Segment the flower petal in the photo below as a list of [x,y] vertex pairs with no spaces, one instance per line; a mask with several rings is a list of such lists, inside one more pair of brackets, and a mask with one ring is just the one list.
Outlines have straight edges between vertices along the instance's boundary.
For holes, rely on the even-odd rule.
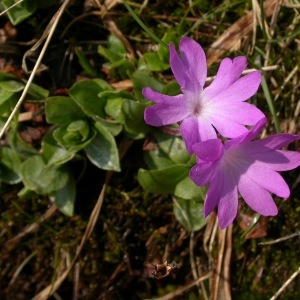
[[178,106],[163,104],[157,104],[146,108],[144,114],[144,118],[146,123],[153,126],[160,126],[167,125],[175,123],[184,119],[189,116],[189,111],[182,106]]
[[204,204],[204,217],[206,218],[214,209],[218,204],[219,203],[222,192],[224,179],[221,172],[217,173],[213,180],[210,184],[209,188],[207,192],[206,197]]
[[184,95],[182,94],[174,96],[165,95],[155,91],[148,87],[144,88],[143,87],[142,93],[146,98],[156,103],[161,104],[174,105],[179,106],[183,106],[187,107],[188,104],[186,99]]
[[248,132],[248,129],[244,126],[236,122],[218,115],[211,115],[209,118],[212,124],[223,137],[230,138],[235,138],[240,136]]
[[216,162],[204,162],[206,163],[197,164],[190,169],[189,175],[190,177],[196,185],[200,186],[204,186],[208,184],[209,184],[213,170],[216,168],[215,163]]
[[213,161],[211,162],[218,160],[221,156],[223,152],[223,145],[221,140],[219,139],[210,139],[200,143],[194,144],[192,148],[193,148],[193,152],[203,161]]
[[212,139],[216,139],[217,137],[216,133],[213,127],[206,120],[198,119],[198,120],[193,117],[189,117],[182,122],[180,126],[180,131],[183,139],[186,145],[187,150],[191,155],[193,152],[192,146],[195,144],[205,140]]
[[[261,119],[265,116],[256,106],[245,102],[234,102],[230,104],[223,102],[218,102],[220,103],[215,103],[211,105],[208,105],[208,110],[212,111],[214,115],[223,117],[230,120],[240,124],[249,125],[253,125],[257,123]],[[204,114],[205,116],[205,111]]]
[[223,187],[218,207],[218,216],[219,222],[221,229],[223,229],[227,227],[233,222],[236,217],[238,209],[238,193],[236,181],[234,177],[231,173],[232,172],[227,172],[223,175],[224,177]]
[[247,153],[254,153],[261,152],[270,151],[270,149],[278,150],[292,142],[300,139],[300,135],[284,134],[278,134],[259,140],[254,141],[246,148]]
[[249,176],[245,174],[240,177],[238,184],[238,189],[241,195],[247,204],[255,211],[262,215],[267,216],[274,216],[278,214],[278,210],[269,192],[261,187]]
[[201,87],[201,89],[203,89],[207,75],[207,69],[206,58],[204,50],[202,48],[199,43],[188,37],[183,37],[180,42],[179,48],[180,50],[181,59],[184,64],[186,68],[190,70],[191,75],[193,75],[199,83]]
[[252,143],[249,143],[249,142],[257,137],[266,123],[268,118],[264,117],[256,123],[251,130],[247,132],[243,135],[234,139],[226,141],[224,144],[224,149],[236,148],[244,144],[246,145],[243,151]]
[[177,81],[180,86],[182,91],[187,91],[193,95],[202,91],[202,87],[201,87],[200,83],[192,72],[183,62],[180,58],[174,47],[172,43],[170,43],[170,65],[173,73]]
[[245,155],[250,159],[252,159],[255,164],[255,165],[260,166],[266,167],[276,171],[286,171],[291,170],[297,168],[300,164],[300,153],[298,152],[292,151],[277,150],[273,151],[258,153],[246,153],[245,151]]
[[247,176],[250,176],[254,182],[256,182],[260,187],[269,191],[270,192],[275,194],[280,197],[284,198],[288,198],[290,194],[290,190],[288,186],[282,177],[275,171],[271,169],[265,167],[254,165],[252,165],[247,171]]
[[223,59],[218,70],[216,77],[212,83],[204,90],[204,96],[210,99],[216,96],[221,92],[225,90],[237,80],[241,75],[243,71],[247,65],[247,60],[245,56],[240,56],[233,59],[227,58]]
[[206,102],[227,102],[240,101],[244,101],[248,99],[256,93],[260,84],[261,80],[261,74],[258,72],[254,72],[242,77],[236,81],[226,89],[222,91],[218,94],[212,98],[208,98],[204,93],[205,96],[203,101]]

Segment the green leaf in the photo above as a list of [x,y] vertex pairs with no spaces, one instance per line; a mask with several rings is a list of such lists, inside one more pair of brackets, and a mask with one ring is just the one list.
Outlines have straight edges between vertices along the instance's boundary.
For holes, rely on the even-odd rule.
[[141,186],[145,189],[153,193],[160,193],[165,194],[174,192],[176,185],[188,175],[190,167],[186,165],[173,165],[175,166],[170,166],[166,168],[158,170],[153,170],[147,171],[149,170],[140,169],[138,173],[138,180]]
[[99,117],[95,116],[94,119],[96,121],[94,125],[97,128],[101,127],[105,127],[113,136],[117,136],[122,130],[122,125],[118,122],[113,120],[109,120],[103,119]]
[[127,52],[125,47],[122,42],[118,37],[113,34],[110,34],[108,38],[108,48],[122,57],[126,57]]
[[123,103],[123,99],[121,98],[114,98],[112,99],[108,99],[104,109],[106,114],[122,124],[125,124],[125,116],[122,110]]
[[[14,93],[12,92],[10,92],[4,89],[0,89],[0,105],[1,105],[7,100],[12,97]],[[2,107],[2,110],[0,107],[0,115],[4,114],[3,113],[3,111],[5,111]]]
[[[22,21],[27,18],[33,13],[35,12],[36,8],[36,0],[26,0],[12,8],[7,12],[9,18],[13,25],[16,25]],[[19,1],[17,0],[3,0],[4,8],[8,8],[17,2]]]
[[7,91],[15,93],[16,92],[22,91],[24,88],[24,84],[21,82],[17,80],[7,80],[5,81],[1,81],[0,84],[0,88],[1,88]]
[[81,137],[81,141],[83,141],[87,139],[89,135],[90,132],[89,125],[86,120],[77,120],[79,121],[75,121],[68,125],[67,130],[69,132],[73,132],[78,131]]
[[[47,90],[33,83],[31,83],[29,87],[28,92],[27,98],[33,100],[42,100],[46,99],[49,95],[49,90]],[[23,81],[26,85],[26,80],[22,80]]]
[[190,160],[190,156],[187,151],[185,145],[184,141],[180,138],[170,134],[165,133],[161,131],[156,131],[154,134],[159,146],[170,158],[170,159],[176,163],[186,163]]
[[110,132],[104,127],[97,126],[97,135],[93,140],[85,149],[87,155],[91,162],[99,168],[107,170],[120,171],[120,167],[118,149],[114,138]]
[[166,70],[170,67],[169,63],[167,63],[161,60],[157,53],[152,52],[146,53],[143,56],[150,71],[161,71]]
[[39,195],[35,192],[29,189],[25,186],[17,193],[19,194],[17,194],[19,198],[24,199],[31,199],[39,197]]
[[120,60],[122,57],[116,53],[100,45],[99,47],[98,45],[98,53],[104,57],[112,63]]
[[200,201],[204,201],[206,195],[207,189],[207,187],[200,187],[195,184],[190,178],[191,177],[187,177],[180,181],[176,186],[174,194],[178,197],[184,199],[189,200],[191,199],[199,202]]
[[19,80],[17,79],[19,78],[14,75],[9,73],[1,72],[0,73],[0,82],[8,80]]
[[57,165],[64,164],[75,156],[75,153],[71,153],[62,148],[53,137],[53,132],[56,128],[53,128],[47,132],[42,141],[42,157],[44,158],[48,165],[55,164]]
[[176,81],[174,82],[173,82],[166,84],[162,90],[162,94],[163,94],[171,96],[176,96],[174,95],[182,94],[182,93],[181,89],[179,85]]
[[14,152],[18,154],[21,158],[25,159],[33,155],[39,154],[38,153],[38,151],[34,148],[25,142],[20,136],[17,130],[15,129],[13,129],[9,131],[9,133],[8,140],[10,145]]
[[99,46],[98,49],[98,53],[103,56],[111,62],[115,62],[120,60],[121,59],[126,57],[126,49],[120,39],[118,39],[115,35],[111,34],[110,34],[108,38],[108,49],[102,46]]
[[158,79],[154,76],[149,74],[149,72],[145,70],[138,70],[133,73],[132,77],[133,87],[134,85],[135,94],[136,98],[141,102],[148,102],[148,101],[142,94],[142,89],[146,87],[150,87],[154,90],[158,92],[161,92],[163,88],[164,84]]
[[143,135],[151,130],[151,128],[145,123],[144,118],[144,112],[145,108],[149,105],[146,103],[141,103],[131,100],[123,100],[123,105],[122,110],[125,116],[125,127],[126,131],[133,134],[137,134],[141,135],[141,138],[145,136]]
[[64,167],[62,166],[46,165],[41,156],[36,155],[29,158],[22,163],[21,167],[21,171],[23,182],[27,188],[36,192],[39,194],[47,194],[51,193],[60,189],[67,184],[68,178],[68,173]]
[[131,94],[125,91],[106,91],[99,94],[100,97],[105,100],[106,104],[104,108],[106,114],[123,124],[125,123],[125,118],[124,114],[122,110],[123,103],[123,99],[135,100],[134,96]]
[[166,153],[162,151],[158,146],[154,151],[144,151],[144,160],[146,163],[149,169],[163,169],[169,166],[175,165],[174,164],[174,162],[168,157]]
[[[0,116],[7,118],[9,117],[17,102],[19,98],[19,93],[11,93],[11,95],[10,97],[5,99],[5,100],[0,106]],[[6,94],[5,97],[9,95],[7,94]],[[12,126],[12,123],[9,125]],[[8,93],[10,93],[9,91]]]
[[82,119],[87,116],[85,114],[72,98],[59,96],[54,96],[46,99],[46,104],[45,109],[47,122],[49,123],[63,125],[68,124],[72,122],[77,120]]
[[104,117],[105,115],[104,111],[104,107],[106,103],[103,99],[99,97],[99,93],[105,90],[111,90],[112,88],[104,81],[100,79],[94,79],[90,80],[86,80],[80,81],[74,84],[69,90],[69,94],[74,100],[88,116],[93,116],[98,115],[96,116]]
[[71,217],[74,213],[74,206],[76,195],[76,190],[75,181],[71,171],[69,169],[68,176],[68,181],[66,185],[62,188],[57,191],[55,196],[49,198],[53,201],[52,202],[56,204],[60,211],[66,215]]
[[94,139],[96,135],[96,131],[92,128],[91,127],[90,133],[87,139],[83,140],[81,135],[80,132],[69,132],[68,129],[69,127],[72,123],[69,125],[60,126],[53,131],[53,136],[60,146],[62,147],[71,153],[77,152],[78,151],[86,147]]
[[[168,44],[173,41],[173,45],[177,46],[179,41],[179,38],[176,31],[173,29],[169,30],[171,31],[166,32],[162,39],[162,41]],[[167,48],[159,44],[157,53],[158,55],[160,60],[165,63],[169,64],[170,55],[169,48]]]
[[205,226],[207,222],[204,218],[203,213],[203,203],[196,202],[192,200],[187,200],[181,199],[176,197],[178,204],[174,203],[173,210],[174,214],[176,218],[180,223],[182,225],[188,230],[191,231],[197,231],[204,227]]
[[13,184],[17,183],[21,181],[21,176],[20,171],[21,161],[17,154],[11,149],[7,147],[0,147],[0,180],[4,182],[9,184]]
[[135,96],[130,93],[126,91],[121,90],[119,91],[106,91],[102,92],[99,94],[100,98],[104,99],[105,101],[105,102],[110,99],[120,98],[132,100],[135,100]]
[[86,72],[92,77],[99,77],[99,74],[96,68],[92,66],[89,60],[82,49],[80,48],[75,48],[75,52],[78,58],[79,63]]
[[135,68],[134,64],[127,60],[128,59],[123,59],[122,63],[120,64],[118,68],[117,68],[119,73],[122,78],[123,79],[127,79],[131,77],[135,70]]

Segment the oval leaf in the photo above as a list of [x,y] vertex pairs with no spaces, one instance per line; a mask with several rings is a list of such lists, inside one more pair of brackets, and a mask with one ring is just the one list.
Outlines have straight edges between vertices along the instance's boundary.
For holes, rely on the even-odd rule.
[[103,92],[105,90],[109,90],[113,89],[104,81],[100,79],[94,79],[92,80],[85,80],[75,83],[69,90],[69,94],[88,116],[98,116],[103,117],[105,116],[104,107],[106,103],[103,99],[99,97],[99,93]]
[[73,216],[74,212],[74,206],[76,195],[76,190],[75,181],[73,176],[71,172],[69,170],[68,175],[69,175],[67,184],[64,187],[57,191],[55,196],[51,198],[52,202],[54,202],[57,206],[61,212],[68,216]]
[[86,153],[91,162],[99,168],[107,170],[120,171],[120,167],[118,149],[115,140],[113,136],[106,128],[99,126],[96,127],[97,134],[90,144],[85,148]]
[[174,194],[178,197],[183,199],[190,200],[200,201],[204,201],[206,195],[207,189],[207,187],[200,187],[195,184],[190,178],[191,177],[187,177],[180,181],[176,186]]
[[124,99],[123,101],[123,105],[122,110],[125,116],[125,130],[132,134],[143,134],[148,132],[152,129],[145,123],[144,118],[144,111],[148,104],[136,102],[137,101],[128,100]]
[[153,193],[163,193],[161,194],[173,193],[177,184],[187,176],[189,172],[189,166],[185,165],[173,165],[175,166],[170,166],[166,168],[158,170],[150,170],[140,169],[138,173],[138,180],[141,186],[145,189]]
[[87,116],[85,114],[72,98],[68,97],[59,96],[55,96],[47,99],[45,108],[46,114],[46,118],[48,123],[57,124],[61,125],[68,124],[79,119],[82,119]]
[[58,167],[53,165],[45,165],[42,157],[37,155],[29,158],[21,164],[21,171],[23,182],[27,188],[36,192],[39,194],[48,194],[58,190],[65,186],[68,180],[68,174],[65,169],[61,166]]
[[75,155],[75,153],[71,153],[62,148],[53,137],[53,132],[55,128],[49,130],[42,140],[42,156],[46,161],[48,165],[55,164],[60,165],[58,164],[63,164],[72,159]]
[[176,163],[186,163],[190,160],[190,156],[187,151],[185,145],[184,141],[179,137],[177,137],[173,135],[165,133],[161,131],[156,131],[154,134],[159,146],[170,158],[170,159]]
[[136,98],[141,102],[149,102],[142,94],[142,89],[145,87],[150,87],[154,90],[158,92],[161,92],[163,88],[164,84],[158,79],[152,75],[151,76],[147,70],[138,70],[134,72],[132,76],[132,80],[134,88]]
[[192,200],[186,200],[178,198],[176,198],[177,202],[178,203],[175,202],[173,207],[173,211],[176,218],[183,227],[190,231],[197,231],[204,227],[205,226],[207,222],[204,218],[203,213],[203,203],[196,202]]
[[20,171],[21,161],[17,154],[11,149],[7,147],[0,147],[0,180],[4,182],[9,184],[13,184],[17,183],[21,181],[21,176]]

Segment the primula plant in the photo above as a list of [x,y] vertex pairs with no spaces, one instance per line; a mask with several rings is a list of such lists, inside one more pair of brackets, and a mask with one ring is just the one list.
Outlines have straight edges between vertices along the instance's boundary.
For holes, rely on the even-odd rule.
[[[299,178],[296,172],[280,173],[297,168],[300,163],[299,149],[299,61],[299,30],[295,25],[300,16],[295,1],[230,1],[225,0],[161,1],[114,1],[2,0],[0,4],[1,17],[0,30],[0,196],[0,299],[46,299],[50,297],[84,299],[173,299],[177,295],[183,299],[260,299],[269,283],[264,299],[283,283],[278,274],[287,274],[294,268],[300,274],[297,245],[287,242],[280,252],[259,245],[263,237],[296,236],[299,229]],[[261,2],[261,12],[253,7],[256,2]]]
[[[146,108],[145,113],[145,121],[152,126],[162,126],[181,121],[180,126],[180,131],[188,152],[197,156],[197,163],[190,171],[189,175],[196,185],[201,187],[209,185],[204,204],[204,217],[207,217],[218,205],[218,215],[220,227],[225,228],[231,224],[237,215],[238,207],[238,191],[242,196],[247,204],[255,211],[265,216],[274,216],[279,212],[269,192],[284,198],[289,196],[289,189],[283,178],[274,171],[284,171],[293,169],[300,165],[300,153],[278,150],[295,140],[300,139],[298,135],[281,134],[270,137],[260,141],[252,141],[260,132],[267,121],[263,113],[253,105],[244,101],[254,95],[258,88],[261,80],[261,74],[256,71],[240,78],[247,65],[246,58],[241,56],[233,59],[226,58],[222,61],[215,79],[208,87],[204,88],[207,72],[205,53],[199,44],[187,37],[182,37],[179,47],[181,59],[178,55],[172,43],[170,43],[170,64],[174,75],[181,88],[182,94],[171,96],[158,93],[149,88],[143,88],[143,95],[157,104]],[[226,138],[233,138],[224,143],[218,138],[217,133]],[[250,131],[243,125],[254,125]]]

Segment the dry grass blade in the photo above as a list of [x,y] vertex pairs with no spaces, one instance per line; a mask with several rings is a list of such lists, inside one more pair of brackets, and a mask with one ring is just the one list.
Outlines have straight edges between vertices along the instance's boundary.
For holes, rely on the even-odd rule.
[[57,207],[54,203],[39,219],[37,222],[37,223],[32,224],[28,227],[18,234],[13,238],[7,241],[6,242],[4,245],[5,247],[9,247],[11,245],[16,243],[22,238],[29,233],[34,231],[38,229],[40,225],[38,224],[44,221],[53,215],[53,214],[57,209]]
[[223,284],[225,299],[231,299],[231,295],[230,276],[230,264],[232,252],[232,235],[233,225],[231,224],[228,228],[226,236],[226,247],[224,259],[224,264],[223,271],[224,277]]
[[[208,57],[207,64],[210,66],[220,57],[227,51],[231,49],[239,40],[253,30],[253,10],[245,16],[241,18],[237,21],[216,40],[211,46],[207,53],[207,59]],[[265,17],[269,17],[272,15],[275,8],[278,0],[266,0],[264,3]],[[285,4],[285,0],[283,4]]]
[[219,228],[218,237],[219,235],[218,244],[218,255],[216,272],[214,275],[214,281],[212,291],[212,299],[215,300],[220,299],[219,296],[219,292],[223,292],[222,289],[221,287],[220,289],[220,285],[222,270],[222,265],[224,254],[224,252],[226,241],[227,228],[223,230]]
[[[13,118],[17,111],[20,107],[24,99],[36,73],[48,46],[53,35],[57,25],[65,9],[70,1],[71,0],[66,0],[62,5],[59,10],[55,16],[56,17],[54,21],[53,22],[52,26],[48,33],[48,36],[43,47],[34,67],[32,72],[28,80],[20,98],[17,103],[5,124],[4,125],[0,133],[0,139],[1,139],[8,126]],[[24,58],[26,55],[25,53]]]
[[11,287],[16,280],[18,276],[22,270],[29,261],[30,260],[38,253],[35,251],[31,253],[21,264],[14,273],[11,280],[8,285],[8,287]]
[[298,232],[293,234],[277,239],[272,241],[260,243],[257,245],[270,245],[274,244],[290,239],[295,237],[300,236],[300,232]]
[[213,271],[208,271],[207,273],[200,277],[196,280],[180,288],[175,291],[165,295],[165,296],[158,298],[152,299],[155,300],[166,300],[175,299],[173,298],[181,294],[192,287],[196,285],[202,281],[203,281],[213,276]]
[[287,287],[297,276],[300,272],[300,266],[297,271],[292,274],[292,275],[283,285],[270,300],[274,300],[278,298],[278,297]]

